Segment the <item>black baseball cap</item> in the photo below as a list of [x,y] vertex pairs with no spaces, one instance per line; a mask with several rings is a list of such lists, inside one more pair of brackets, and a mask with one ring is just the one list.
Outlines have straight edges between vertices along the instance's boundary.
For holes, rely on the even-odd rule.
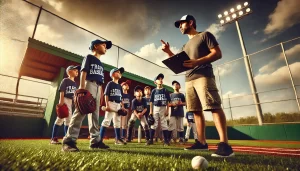
[[173,82],[172,80],[172,85],[174,85],[176,83],[180,85],[180,83],[178,81],[174,80]]
[[123,74],[125,70],[123,69],[125,68],[121,67],[119,68],[113,68],[110,72],[110,77],[112,77],[113,73],[117,71],[120,71],[121,74]]
[[141,86],[137,85],[134,89],[134,93],[135,92],[139,90],[143,91],[143,88]]
[[160,74],[155,77],[154,80],[155,82],[158,78],[162,78],[163,80],[164,76],[161,72]]
[[80,70],[81,66],[77,66],[71,65],[67,67],[66,72],[70,71],[68,70],[72,70],[76,69]]
[[191,15],[187,14],[187,15],[182,16],[180,20],[177,20],[174,24],[176,28],[179,28],[180,24],[180,22],[184,21],[188,21],[192,20],[195,24],[196,26],[196,21],[194,17]]
[[93,50],[94,46],[95,45],[105,43],[106,45],[106,49],[110,49],[112,46],[112,42],[110,41],[105,41],[97,39],[93,41],[92,41],[89,48],[91,50]]

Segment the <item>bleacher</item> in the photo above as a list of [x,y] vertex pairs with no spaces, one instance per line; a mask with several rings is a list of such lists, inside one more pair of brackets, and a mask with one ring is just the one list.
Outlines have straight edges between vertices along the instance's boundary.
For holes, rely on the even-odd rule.
[[0,91],[0,115],[1,115],[22,116],[42,118],[44,117],[45,108],[46,108],[47,99],[42,98],[38,97],[28,96],[22,95],[18,95],[18,97],[23,98],[32,99],[34,100],[30,100],[16,99],[12,97],[3,97],[4,95],[9,96],[15,96],[15,94]]

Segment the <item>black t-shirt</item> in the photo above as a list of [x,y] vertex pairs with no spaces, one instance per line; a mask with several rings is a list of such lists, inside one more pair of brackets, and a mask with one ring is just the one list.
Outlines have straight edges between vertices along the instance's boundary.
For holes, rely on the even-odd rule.
[[150,102],[152,102],[154,106],[165,106],[168,104],[166,103],[172,101],[170,100],[170,96],[166,89],[165,88],[159,89],[156,88],[152,90],[151,95]]
[[194,123],[194,113],[192,112],[187,112],[186,115],[187,121],[193,123]]
[[103,84],[104,82],[104,69],[103,65],[100,60],[96,57],[92,55],[88,55],[83,59],[81,67],[81,71],[83,71],[87,72],[86,80],[95,81],[98,83],[96,84]]
[[143,110],[147,108],[147,103],[145,99],[143,98],[140,100],[142,101],[138,101],[136,98],[132,100],[132,111],[136,110],[137,113],[139,113],[143,111]]
[[122,89],[121,85],[116,83],[112,81],[110,81],[107,85],[105,89],[104,95],[108,96],[109,101],[114,101],[118,103],[121,103],[122,101],[122,95],[123,97]]
[[124,92],[122,97],[124,106],[125,109],[129,109],[130,107],[131,96],[128,94],[124,94]]
[[[171,109],[171,116],[175,116],[184,117],[184,111],[183,106],[179,105],[181,106],[175,106],[177,107],[172,106]],[[170,95],[171,101],[171,103],[178,103],[179,101],[184,102],[185,102],[185,98],[183,94],[181,93],[173,93]]]
[[64,78],[61,82],[61,83],[59,87],[59,92],[64,92],[64,97],[71,99],[73,98],[74,94],[74,93],[77,89],[78,87],[76,83],[76,82],[73,81],[68,78]]
[[[186,43],[182,49],[182,50],[186,52],[190,59],[198,59],[206,56],[211,53],[210,52],[210,48],[211,49],[219,45],[214,35],[209,32],[200,32],[200,33],[196,35]],[[207,63],[207,64],[200,65],[194,68],[187,71],[186,74],[186,81],[188,81],[196,79],[200,77],[214,77],[213,70],[211,63]]]

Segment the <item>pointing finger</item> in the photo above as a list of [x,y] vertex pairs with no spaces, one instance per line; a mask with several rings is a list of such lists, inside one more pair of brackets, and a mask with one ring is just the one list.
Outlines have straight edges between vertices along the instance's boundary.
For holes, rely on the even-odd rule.
[[162,40],[160,41],[164,44],[166,44],[166,42]]

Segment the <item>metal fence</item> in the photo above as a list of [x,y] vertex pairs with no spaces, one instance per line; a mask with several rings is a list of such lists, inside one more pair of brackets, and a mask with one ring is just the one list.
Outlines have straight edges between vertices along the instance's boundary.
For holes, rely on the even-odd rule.
[[[218,87],[222,98],[224,111],[229,122],[233,124],[257,124],[257,117],[253,95],[250,89],[247,73],[244,62],[245,57],[249,59],[253,78],[257,89],[256,93],[260,100],[259,104],[264,115],[264,123],[277,122],[299,122],[299,103],[300,85],[299,68],[300,37],[284,42],[235,60],[214,66],[214,70]],[[91,40],[96,39],[106,40],[97,34],[71,22],[43,8],[27,2],[17,2],[24,8],[29,8],[32,12],[29,18],[25,20],[20,20],[16,17],[8,18],[1,32],[1,46],[15,46],[17,50],[4,53],[12,56],[8,59],[21,64],[21,60],[15,57],[24,57],[28,36],[44,42],[83,56],[89,53],[88,46]],[[114,45],[101,60],[110,65],[118,67],[124,67],[126,71],[148,78],[152,78],[159,73],[163,73],[166,75],[164,83],[170,85],[174,79],[184,83],[184,75],[175,75],[167,68],[158,62],[154,62],[147,59],[150,54],[134,54],[117,45]],[[5,89],[15,85],[13,80],[10,84],[5,84],[1,83],[0,91],[6,92]],[[0,72],[7,75],[11,75],[9,71],[0,70]],[[211,115],[205,115],[208,121],[212,120]],[[25,83],[20,82],[20,88],[24,87]],[[7,9],[1,9],[4,14]],[[45,87],[43,92],[49,91]],[[46,93],[41,97],[46,98]],[[26,81],[27,86],[30,81]],[[51,24],[51,29],[48,25]],[[290,118],[287,116],[294,116]]]

